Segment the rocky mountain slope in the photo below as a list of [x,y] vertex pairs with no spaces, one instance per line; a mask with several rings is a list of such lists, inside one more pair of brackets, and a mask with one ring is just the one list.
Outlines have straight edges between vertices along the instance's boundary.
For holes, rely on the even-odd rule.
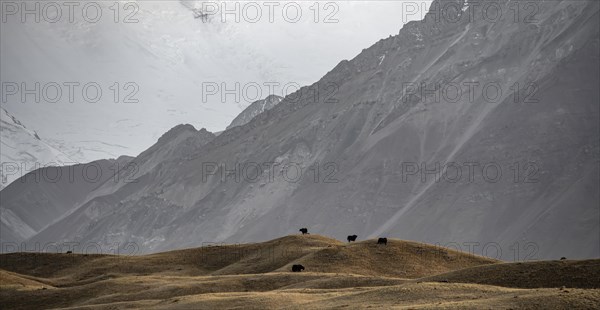
[[266,98],[261,100],[256,101],[251,104],[235,118],[227,128],[228,129],[238,126],[244,125],[249,122],[255,117],[263,112],[271,109],[280,102],[283,98],[279,96],[275,95],[271,95]]
[[1,230],[0,239],[4,250],[16,250],[7,248],[12,247],[32,236],[68,213],[79,204],[84,202],[89,194],[103,183],[112,181],[116,179],[115,174],[121,171],[134,170],[134,166],[128,164],[130,157],[123,156],[115,160],[102,160],[89,163],[66,166],[54,166],[41,168],[27,174],[1,191],[0,198],[1,202],[0,209]]
[[200,245],[204,242],[249,242],[285,235],[302,227],[341,239],[350,233],[365,237],[386,236],[452,246],[461,250],[509,260],[567,257],[574,258],[599,257],[599,102],[599,22],[597,1],[536,1],[537,11],[532,21],[510,16],[512,1],[494,1],[506,14],[494,21],[484,17],[483,7],[456,0],[460,19],[448,19],[435,12],[436,5],[447,5],[449,1],[435,1],[424,21],[407,23],[398,35],[379,41],[351,60],[344,60],[318,82],[286,97],[280,104],[254,118],[250,123],[227,130],[211,141],[180,156],[166,156],[135,177],[136,183],[122,181],[103,184],[69,215],[30,238],[28,242],[95,242],[105,246],[135,242],[143,253]]

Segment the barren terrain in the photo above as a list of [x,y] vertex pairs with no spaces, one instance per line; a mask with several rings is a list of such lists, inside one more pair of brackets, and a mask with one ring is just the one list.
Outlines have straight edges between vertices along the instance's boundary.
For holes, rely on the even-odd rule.
[[[529,309],[533,308],[592,309],[600,307],[600,260],[563,260],[507,263],[421,243],[392,239],[385,245],[377,245],[374,239],[349,244],[317,235],[294,235],[262,243],[211,246],[140,256],[34,253],[4,254],[0,256],[0,308],[5,309],[51,309],[55,308],[102,309],[138,308],[153,309],[249,309],[380,308]],[[302,264],[307,269],[299,273],[291,273],[291,264]]]

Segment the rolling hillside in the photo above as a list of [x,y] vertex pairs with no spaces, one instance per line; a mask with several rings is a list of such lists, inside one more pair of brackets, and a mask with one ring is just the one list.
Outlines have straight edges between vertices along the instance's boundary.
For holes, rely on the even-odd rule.
[[[375,239],[349,244],[317,235],[300,236],[294,235],[260,243],[210,246],[139,256],[79,254],[21,253],[4,254],[0,256],[0,295],[2,308],[37,309],[72,307],[90,309],[137,308],[162,309],[237,308],[251,309],[300,308],[388,308],[392,307],[429,308],[520,308],[543,307],[583,309],[600,305],[600,261],[546,261],[519,263],[506,263],[426,244],[393,239],[387,245],[377,245]],[[303,273],[292,273],[289,266],[299,263],[307,267]]]

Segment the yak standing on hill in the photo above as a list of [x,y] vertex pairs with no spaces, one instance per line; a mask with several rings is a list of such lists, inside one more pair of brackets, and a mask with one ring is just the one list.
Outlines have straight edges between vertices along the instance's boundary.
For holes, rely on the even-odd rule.
[[351,242],[356,241],[357,237],[357,235],[349,235],[347,238],[348,242]]
[[299,229],[300,233],[301,231],[303,235],[308,234],[308,229],[306,228],[303,228]]
[[299,264],[297,265],[293,265],[292,267],[292,271],[295,272],[300,272],[305,269],[304,266],[303,266]]

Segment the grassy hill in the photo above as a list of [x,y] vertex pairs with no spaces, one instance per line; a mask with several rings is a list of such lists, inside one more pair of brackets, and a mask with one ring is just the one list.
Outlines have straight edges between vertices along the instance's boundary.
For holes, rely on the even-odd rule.
[[[293,235],[261,243],[212,246],[139,256],[31,253],[0,254],[0,308],[5,309],[83,308],[90,309],[139,308],[160,309],[237,308],[241,309],[290,308],[382,308],[399,307],[422,308],[535,308],[539,307],[568,308],[594,308],[600,305],[600,260],[508,263],[421,243],[392,239],[385,245],[377,245],[375,240],[347,243],[317,235]],[[301,273],[291,273],[292,264],[301,264],[307,268]]]

